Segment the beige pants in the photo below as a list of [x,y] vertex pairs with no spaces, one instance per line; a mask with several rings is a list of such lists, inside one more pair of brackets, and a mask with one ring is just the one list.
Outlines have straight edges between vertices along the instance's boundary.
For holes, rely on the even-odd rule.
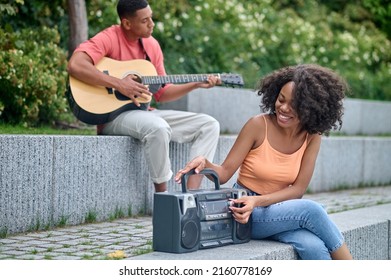
[[103,130],[103,134],[114,135],[128,135],[140,140],[143,146],[146,160],[150,171],[150,175],[153,182],[158,184],[169,181],[173,174],[169,157],[169,142],[172,141],[180,143],[191,143],[191,146],[189,158],[191,159],[199,155],[205,156],[208,160],[212,161],[216,150],[220,132],[220,127],[218,121],[206,114],[188,112],[171,110],[154,110],[150,111],[136,110],[131,110],[121,114],[111,122],[105,125]]

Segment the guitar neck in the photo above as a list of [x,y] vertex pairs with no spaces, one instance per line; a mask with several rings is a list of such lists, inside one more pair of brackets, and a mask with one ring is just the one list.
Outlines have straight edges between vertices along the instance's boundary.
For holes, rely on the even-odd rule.
[[143,76],[142,78],[143,84],[154,85],[159,85],[171,83],[174,84],[182,84],[192,82],[203,82],[207,81],[209,75],[213,75],[220,76],[219,74],[183,74],[179,75],[175,75],[157,76]]

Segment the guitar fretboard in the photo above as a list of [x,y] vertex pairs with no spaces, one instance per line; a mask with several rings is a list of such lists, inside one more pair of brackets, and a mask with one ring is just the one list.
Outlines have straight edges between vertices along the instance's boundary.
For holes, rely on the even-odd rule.
[[207,81],[209,75],[221,76],[218,74],[183,74],[182,75],[178,75],[156,76],[143,76],[142,78],[143,84],[154,85],[160,85],[169,83],[176,84],[180,84],[192,82],[203,82]]

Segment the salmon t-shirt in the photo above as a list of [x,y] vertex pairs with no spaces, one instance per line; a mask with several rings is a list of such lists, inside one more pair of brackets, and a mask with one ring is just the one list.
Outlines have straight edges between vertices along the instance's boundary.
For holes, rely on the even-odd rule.
[[[112,59],[123,61],[137,59],[146,59],[147,55],[154,66],[158,75],[166,75],[164,64],[164,57],[160,46],[157,40],[151,36],[147,38],[143,38],[142,41],[143,47],[140,43],[139,40],[133,41],[127,39],[120,25],[113,25],[100,32],[90,39],[80,44],[75,50],[75,52],[86,52],[96,65],[103,57],[113,58]],[[160,97],[164,92],[167,87],[166,85],[154,94],[154,97],[158,102]]]

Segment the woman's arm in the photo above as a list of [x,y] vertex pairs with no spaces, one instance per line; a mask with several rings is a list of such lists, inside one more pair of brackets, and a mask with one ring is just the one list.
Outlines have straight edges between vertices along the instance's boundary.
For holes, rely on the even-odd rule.
[[239,222],[246,223],[253,209],[260,206],[265,207],[280,202],[292,199],[301,198],[304,194],[312,177],[321,142],[321,135],[311,135],[309,138],[309,142],[303,157],[300,170],[296,180],[292,185],[279,191],[269,194],[258,196],[246,196],[233,201],[236,203],[240,203],[244,205],[242,208],[232,208],[235,219]]

